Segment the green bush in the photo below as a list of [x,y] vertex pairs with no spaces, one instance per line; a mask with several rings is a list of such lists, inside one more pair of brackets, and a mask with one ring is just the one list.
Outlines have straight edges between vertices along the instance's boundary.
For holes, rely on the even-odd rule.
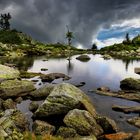
[[18,35],[15,31],[7,30],[0,30],[0,42],[4,43],[5,44],[21,44],[22,42],[22,41]]

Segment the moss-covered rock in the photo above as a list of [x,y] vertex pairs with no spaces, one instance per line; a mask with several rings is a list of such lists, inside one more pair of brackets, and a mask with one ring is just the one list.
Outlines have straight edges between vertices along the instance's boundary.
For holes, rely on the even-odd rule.
[[34,112],[38,109],[39,105],[36,101],[32,101],[29,106],[29,110],[33,112]]
[[66,116],[65,115],[64,122],[66,125],[67,126],[72,128],[76,130],[77,133],[84,136],[94,134],[96,136],[98,136],[102,134],[103,132],[102,128],[98,125],[96,121],[90,113],[84,110],[75,109],[70,111],[69,112]]
[[5,80],[10,79],[14,79],[19,78],[19,73],[20,75],[19,71],[13,68],[3,65],[0,64],[0,79],[7,79]]
[[16,105],[14,101],[12,99],[8,99],[4,101],[3,102],[3,106],[4,110],[9,109],[16,109]]
[[55,85],[55,86],[49,95],[44,102],[38,109],[35,113],[37,117],[46,117],[51,115],[64,114],[68,113],[68,111],[77,108],[84,108],[84,109],[89,111],[93,116],[96,116],[97,114],[94,107],[93,106],[89,99],[81,90],[74,86],[70,84],[66,83],[60,83],[62,84]]
[[55,131],[55,127],[51,125],[46,122],[38,120],[36,120],[33,124],[33,131],[36,135],[40,135],[51,134]]
[[28,123],[26,119],[20,111],[11,109],[10,109],[6,110],[7,111],[1,113],[0,124],[0,139],[16,139],[14,138],[21,140],[23,139],[23,135],[22,133],[27,130],[28,130]]
[[61,126],[58,130],[56,134],[58,136],[60,136],[64,138],[72,138],[77,136],[79,134],[77,134],[75,129],[69,127],[65,127]]
[[29,72],[21,70],[20,73],[20,77],[23,78],[32,78],[36,76],[40,76],[44,74],[39,73]]
[[140,79],[127,78],[123,80],[120,82],[120,88],[123,90],[133,90],[140,91]]
[[90,60],[90,57],[87,55],[81,55],[76,58],[76,59],[81,61],[86,62]]
[[0,85],[0,89],[2,93],[0,95],[1,98],[15,97],[24,96],[28,94],[28,92],[30,92],[34,90],[35,90],[35,88],[32,82],[31,81],[23,80],[22,81],[15,79],[16,80],[11,80],[3,81]]

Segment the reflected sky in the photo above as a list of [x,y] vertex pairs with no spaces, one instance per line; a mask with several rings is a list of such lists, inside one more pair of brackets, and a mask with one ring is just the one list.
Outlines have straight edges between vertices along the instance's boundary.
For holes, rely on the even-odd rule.
[[[78,60],[74,59],[78,56],[74,56],[70,58],[72,59],[69,61],[65,58],[55,59],[49,59],[49,61],[43,61],[42,58],[39,58],[35,60],[33,66],[27,71],[37,72],[41,72],[45,74],[55,72],[63,73],[68,75],[73,78],[68,82],[76,83],[85,82],[86,82],[86,89],[93,89],[97,88],[101,86],[107,86],[111,88],[113,90],[118,90],[119,88],[120,81],[125,78],[129,77],[138,78],[140,77],[139,75],[134,73],[134,68],[139,66],[140,62],[136,61],[126,61],[110,59],[111,60],[104,60],[101,55],[89,55],[91,59],[87,62],[82,62]],[[41,71],[41,68],[46,68],[49,70],[47,71]]]

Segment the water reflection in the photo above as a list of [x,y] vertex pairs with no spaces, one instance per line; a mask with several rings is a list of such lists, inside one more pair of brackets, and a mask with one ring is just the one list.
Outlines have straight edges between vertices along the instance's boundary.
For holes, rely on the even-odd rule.
[[0,64],[12,64],[16,66],[19,70],[25,70],[25,71],[29,69],[33,64],[34,62],[34,58],[32,57],[21,57],[17,58],[7,57],[1,57],[0,60]]
[[70,75],[72,72],[74,68],[73,62],[72,64],[71,59],[68,59],[67,70],[68,75]]

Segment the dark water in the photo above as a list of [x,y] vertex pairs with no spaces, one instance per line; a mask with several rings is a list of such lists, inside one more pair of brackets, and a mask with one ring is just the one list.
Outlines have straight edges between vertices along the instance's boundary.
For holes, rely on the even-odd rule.
[[[59,73],[63,73],[72,77],[69,81],[65,82],[71,83],[75,85],[79,84],[81,82],[85,82],[86,84],[82,87],[81,88],[91,99],[96,108],[96,109],[100,114],[105,115],[115,120],[119,126],[121,130],[128,131],[133,131],[137,130],[137,128],[130,125],[125,120],[134,116],[137,116],[137,114],[127,114],[116,112],[111,109],[112,105],[121,105],[132,106],[136,106],[140,105],[140,104],[135,102],[116,98],[97,95],[98,94],[88,92],[89,90],[94,89],[95,89],[101,86],[105,86],[110,87],[111,90],[115,90],[115,91],[119,90],[120,81],[125,78],[130,77],[136,78],[140,78],[140,75],[135,74],[134,72],[134,68],[136,67],[140,67],[140,61],[127,61],[111,59],[109,60],[105,60],[99,55],[89,55],[91,59],[90,61],[86,62],[82,62],[78,60],[74,59],[78,56],[75,56],[71,57],[71,61],[68,61],[66,58],[48,59],[48,61],[44,61],[45,57],[40,57],[33,59],[30,58],[28,61],[30,60],[30,63],[25,61],[24,63],[30,64],[28,68],[24,68],[24,69],[28,69],[29,72],[40,72],[45,74],[55,72]],[[28,118],[29,118],[33,115],[28,111],[27,105],[31,102],[27,100],[18,105],[18,106],[22,111],[27,113]],[[58,83],[62,82],[62,78],[57,80],[53,81],[53,83]],[[46,68],[49,70],[42,72],[41,70],[41,68]],[[41,86],[38,84],[42,81],[39,81],[36,85],[37,89]],[[33,78],[37,80],[37,77]],[[42,83],[41,87],[44,84]]]

